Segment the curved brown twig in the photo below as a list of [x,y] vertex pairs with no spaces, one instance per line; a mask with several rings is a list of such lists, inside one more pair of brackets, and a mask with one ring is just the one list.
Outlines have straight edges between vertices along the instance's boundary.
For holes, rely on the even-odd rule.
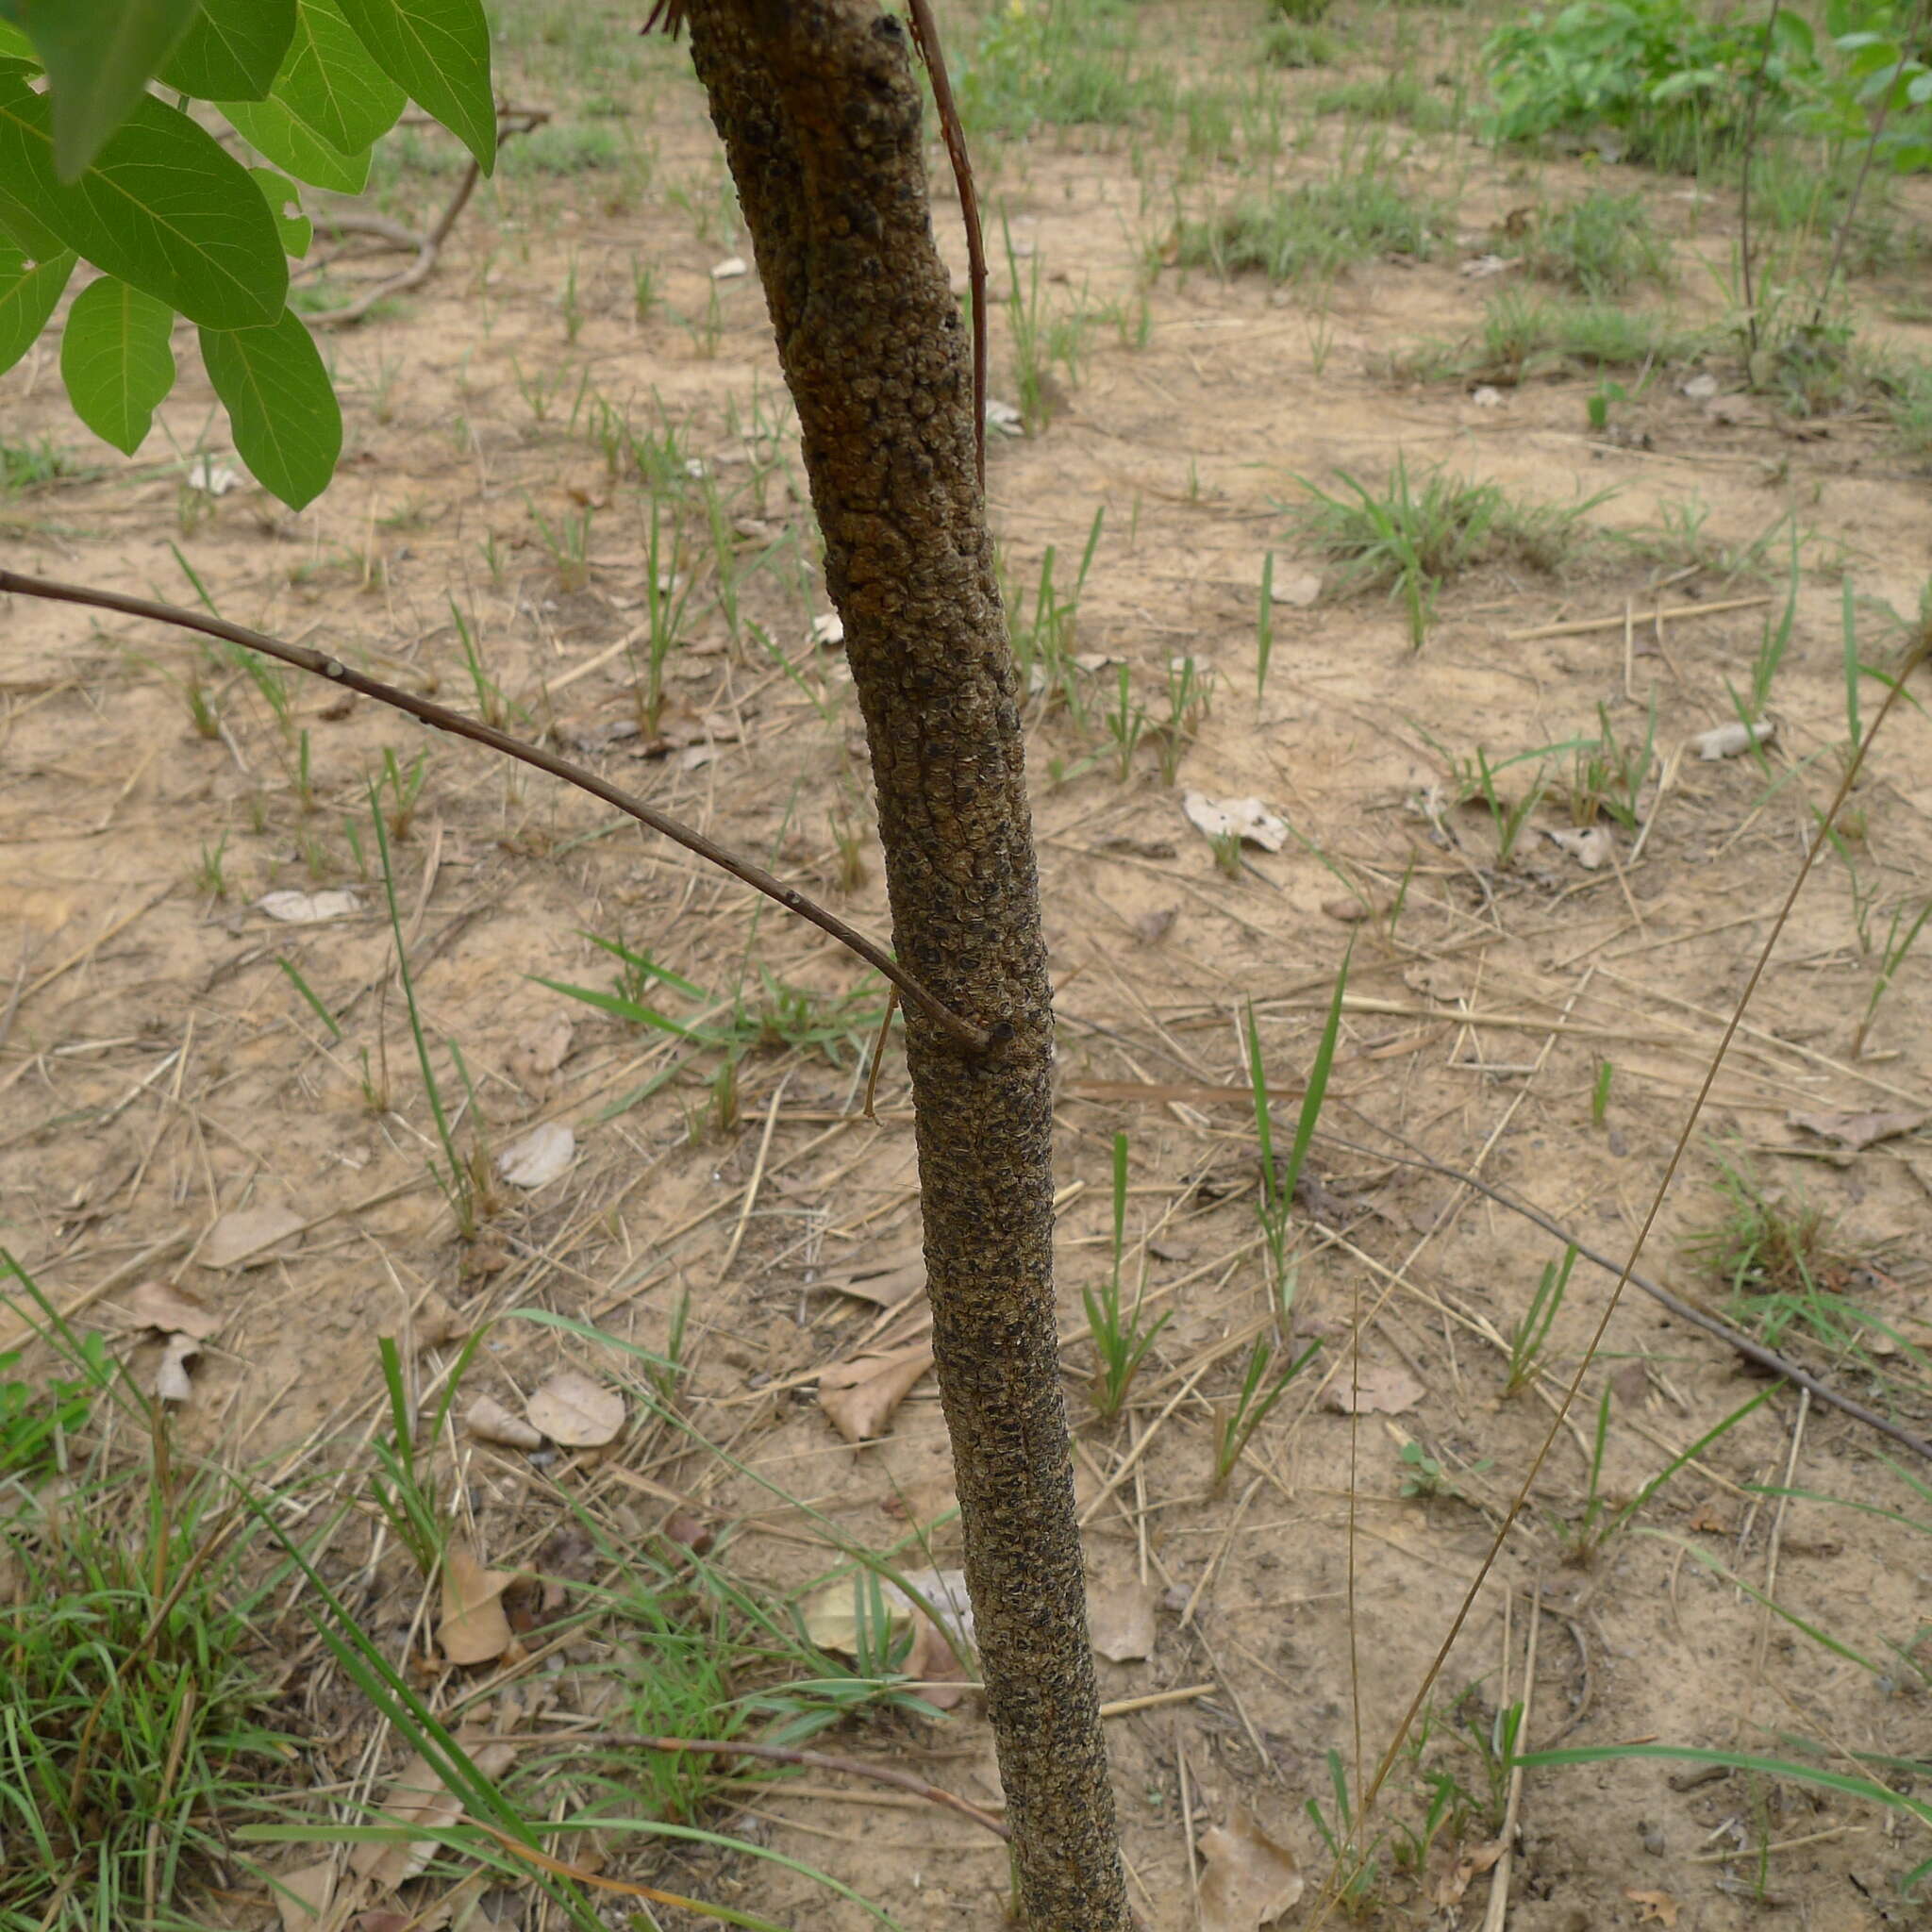
[[324,654],[192,609],[105,591],[29,576],[0,568],[0,593],[10,592],[113,611],[201,632],[253,650],[404,712],[451,735],[478,743],[558,778],[604,801],[818,926],[871,966],[897,989],[902,1001],[920,1011],[959,1048],[977,1054],[992,1043],[988,1032],[949,1009],[874,941],[763,868],[570,761],[442,706],[371,677]]
[[929,0],[908,0],[914,38],[926,68],[960,202],[968,253],[973,331],[973,365],[975,448],[978,483],[984,491],[988,369],[987,270],[982,225],[974,177]]
[[[427,232],[420,235],[386,219],[346,212],[339,216],[317,216],[317,225],[337,231],[373,233],[400,246],[416,249],[416,258],[408,269],[375,285],[342,308],[308,314],[304,319],[310,328],[348,326],[361,320],[380,302],[420,285],[434,272],[442,247],[480,179],[480,165],[472,158],[442,211]],[[528,133],[551,118],[548,108],[500,109],[499,142],[512,135]]]

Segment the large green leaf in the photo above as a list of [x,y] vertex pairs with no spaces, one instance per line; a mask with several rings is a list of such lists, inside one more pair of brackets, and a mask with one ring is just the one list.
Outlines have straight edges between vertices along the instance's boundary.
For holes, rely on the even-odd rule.
[[275,167],[302,181],[337,192],[358,194],[367,183],[371,157],[367,148],[355,155],[343,155],[312,130],[283,102],[273,95],[261,102],[220,102],[221,111],[246,142]]
[[56,177],[48,100],[33,92],[17,73],[0,73],[0,178],[61,241],[105,270],[149,291],[205,327],[232,328],[264,325],[280,313],[286,299],[288,266],[267,203],[244,168],[192,118],[147,96],[76,182],[63,183]]
[[237,451],[258,480],[293,509],[302,508],[327,485],[341,449],[341,418],[327,372],[308,332],[294,313],[286,310],[273,325],[227,331],[202,328],[199,341],[207,372],[230,418]]
[[137,450],[151,427],[153,413],[174,384],[176,367],[169,341],[175,314],[168,305],[115,277],[103,276],[82,291],[70,308],[62,338],[60,356],[61,375],[75,413],[97,435],[129,456]]
[[76,258],[71,251],[32,263],[20,249],[0,244],[0,374],[12,367],[40,336],[68,280]]
[[404,90],[378,65],[331,0],[300,0],[298,21],[288,57],[275,83],[274,94],[314,132],[345,155],[354,155],[389,131],[400,114],[407,99]]
[[129,112],[194,15],[200,0],[17,0],[10,11],[25,29],[43,63],[51,88],[55,166],[62,182],[76,181]]
[[295,28],[296,0],[202,0],[201,9],[160,73],[166,84],[198,99],[258,101],[266,96],[284,62]]
[[486,175],[493,170],[496,143],[495,113],[491,74],[490,31],[481,0],[341,0],[341,11],[377,64],[421,106],[465,142]]
[[[275,172],[265,168],[255,168],[248,172],[260,188],[274,216],[286,254],[295,258],[305,257],[312,240],[312,223],[302,211],[299,192],[296,184]],[[294,213],[287,212],[291,206]]]

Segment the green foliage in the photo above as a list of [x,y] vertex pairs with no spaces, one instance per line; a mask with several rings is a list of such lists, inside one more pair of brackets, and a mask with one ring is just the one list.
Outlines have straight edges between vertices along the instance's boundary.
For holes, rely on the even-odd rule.
[[[231,420],[237,454],[264,487],[297,508],[325,488],[341,452],[341,417],[323,359],[290,304],[289,256],[305,254],[312,239],[296,183],[354,194],[367,182],[371,152],[411,99],[458,135],[486,172],[493,165],[496,124],[483,0],[61,0],[59,5],[5,7],[19,27],[0,20],[0,371],[18,360],[45,326],[77,262],[104,275],[77,296],[62,341],[61,370],[76,415],[98,435],[130,456],[144,441],[175,376],[168,334],[175,313],[198,325],[204,365]],[[250,167],[208,124],[215,111],[269,168]],[[145,92],[153,78],[188,98],[178,107]]]
[[1134,8],[1125,0],[1006,0],[989,12],[975,45],[955,63],[959,111],[969,134],[1023,138],[1041,125],[1123,125],[1172,91],[1159,80],[1134,75],[1129,67],[1135,38]]
[[1130,1308],[1123,1306],[1122,1280],[1124,1247],[1128,1142],[1125,1133],[1115,1134],[1112,1154],[1112,1253],[1110,1274],[1100,1289],[1082,1288],[1085,1310],[1098,1362],[1092,1391],[1096,1410],[1103,1420],[1110,1420],[1120,1412],[1145,1355],[1173,1314],[1168,1310],[1150,1324],[1143,1323],[1144,1274]]
[[1657,233],[1652,216],[1640,194],[1620,195],[1594,189],[1557,208],[1541,213],[1523,241],[1504,245],[1540,277],[1574,291],[1591,301],[1625,293],[1644,282],[1667,287],[1671,278],[1669,250]]
[[1262,35],[1261,57],[1268,65],[1290,70],[1335,65],[1341,55],[1341,43],[1336,35],[1321,25],[1304,25],[1289,19],[1271,20]]
[[1448,229],[1447,212],[1441,205],[1406,194],[1372,150],[1334,178],[1305,183],[1264,200],[1243,199],[1206,221],[1184,221],[1177,237],[1177,260],[1184,266],[1208,266],[1223,275],[1256,270],[1277,281],[1326,278],[1352,263],[1392,253],[1426,258]]
[[1734,8],[1710,16],[1692,0],[1577,0],[1551,15],[1539,9],[1498,29],[1484,48],[1496,103],[1492,128],[1499,141],[1529,141],[1556,134],[1589,138],[1606,126],[1617,132],[1627,159],[1682,171],[1742,142],[1753,86],[1761,87],[1761,105],[1774,111],[1797,99],[1794,68],[1812,66],[1809,31],[1794,13],[1780,10],[1773,49],[1766,58],[1763,22]]

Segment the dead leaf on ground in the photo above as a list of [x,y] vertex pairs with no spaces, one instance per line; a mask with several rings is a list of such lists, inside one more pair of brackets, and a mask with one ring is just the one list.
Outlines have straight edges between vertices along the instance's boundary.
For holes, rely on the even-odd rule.
[[1454,1858],[1436,1884],[1433,1894],[1435,1904],[1439,1909],[1447,1910],[1460,1902],[1474,1878],[1491,1869],[1500,1857],[1504,1848],[1499,1839],[1481,1845]]
[[335,1865],[332,1859],[275,1875],[275,1900],[284,1932],[313,1932],[325,1920],[333,1900]]
[[1544,827],[1544,835],[1550,841],[1568,853],[1587,871],[1598,870],[1610,861],[1614,853],[1613,839],[1607,826],[1600,824],[1580,829]]
[[923,1246],[917,1242],[846,1267],[824,1270],[811,1286],[844,1293],[882,1307],[892,1307],[925,1287],[925,1272]]
[[163,1402],[186,1403],[190,1398],[192,1391],[188,1370],[201,1354],[199,1342],[191,1334],[175,1333],[168,1337],[156,1368],[154,1392]]
[[540,1449],[544,1439],[540,1431],[491,1396],[479,1395],[471,1401],[465,1412],[465,1425],[468,1433],[479,1441],[524,1450]]
[[1163,941],[1174,926],[1179,909],[1176,905],[1143,912],[1132,922],[1134,933],[1142,945],[1155,945]]
[[1274,1922],[1299,1901],[1305,1887],[1291,1852],[1267,1833],[1244,1809],[1237,1808],[1228,1828],[1213,1827],[1202,1834],[1199,1846],[1207,1867],[1199,1886],[1200,1920],[1205,1932],[1252,1932]]
[[[420,1753],[398,1773],[380,1805],[380,1822],[409,1828],[445,1829],[462,1816],[463,1807]],[[348,1863],[352,1874],[380,1890],[391,1891],[424,1870],[439,1847],[433,1840],[359,1842],[352,1850]],[[514,1746],[459,1733],[458,1740],[481,1775],[495,1778],[513,1761]]]
[[138,1284],[128,1296],[125,1306],[127,1313],[143,1327],[207,1340],[221,1328],[225,1317],[182,1290],[156,1279]]
[[1270,811],[1260,800],[1252,796],[1214,801],[1198,791],[1189,791],[1183,798],[1182,808],[1187,820],[1210,840],[1235,835],[1241,841],[1272,852],[1280,852],[1288,838],[1289,828],[1286,820]]
[[1751,747],[1754,738],[1760,747],[1774,741],[1777,733],[1776,723],[1771,720],[1759,720],[1752,726],[1740,720],[1713,727],[1693,736],[1690,742],[1702,761],[1714,761],[1738,756]]
[[1388,910],[1392,901],[1381,894],[1361,896],[1341,895],[1323,900],[1321,909],[1326,917],[1344,924],[1355,924],[1376,918]]
[[357,893],[344,888],[317,891],[288,890],[272,891],[256,902],[258,909],[279,922],[304,924],[328,922],[350,916],[360,909],[360,901]]
[[847,1442],[856,1444],[878,1435],[905,1397],[934,1362],[930,1342],[917,1342],[880,1354],[863,1354],[848,1361],[832,1364],[822,1373],[817,1385],[822,1410]]
[[726,258],[715,264],[709,272],[712,280],[719,281],[744,277],[748,272],[748,263],[744,258],[735,255]]
[[1837,1141],[1854,1153],[1883,1141],[1915,1131],[1932,1117],[1918,1111],[1831,1112],[1808,1112],[1793,1110],[1787,1114],[1788,1124],[1822,1138]]
[[222,1215],[213,1225],[195,1257],[203,1266],[218,1269],[239,1266],[251,1267],[262,1265],[271,1258],[270,1250],[304,1228],[305,1218],[282,1204],[267,1203]]
[[526,1413],[531,1424],[558,1446],[576,1448],[600,1447],[612,1441],[625,1423],[625,1409],[623,1396],[577,1371],[562,1371],[551,1376],[526,1399]]
[[1407,1370],[1393,1365],[1366,1365],[1353,1378],[1347,1372],[1339,1373],[1322,1395],[1323,1406],[1339,1413],[1402,1413],[1417,1406],[1426,1391]]
[[1636,1922],[1640,1924],[1656,1924],[1671,1929],[1676,1925],[1680,1906],[1678,1901],[1666,1890],[1625,1888],[1624,1897],[1642,1907]]
[[1093,1590],[1089,1598],[1090,1633],[1093,1648],[1102,1657],[1116,1663],[1142,1659],[1150,1656],[1156,1641],[1156,1607],[1160,1594],[1153,1586],[1135,1579],[1117,1587]]
[[[855,1658],[858,1655],[860,1621],[871,1621],[874,1599],[868,1578],[847,1575],[809,1594],[799,1607],[808,1638],[822,1650]],[[927,1569],[905,1573],[905,1581],[952,1625],[964,1646],[972,1646],[974,1637],[974,1616],[962,1569]],[[897,1634],[916,1622],[930,1626],[931,1621],[913,1598],[892,1582],[877,1579],[877,1601]],[[882,1641],[875,1628],[868,1628],[866,1648],[876,1651]]]
[[441,1618],[438,1635],[442,1651],[452,1664],[470,1665],[496,1660],[511,1645],[512,1634],[501,1596],[516,1577],[516,1573],[488,1570],[466,1542],[453,1538],[445,1549],[441,1578]]
[[511,1185],[526,1190],[537,1190],[558,1178],[571,1165],[577,1146],[574,1131],[566,1122],[555,1121],[541,1124],[505,1148],[496,1160],[499,1174]]

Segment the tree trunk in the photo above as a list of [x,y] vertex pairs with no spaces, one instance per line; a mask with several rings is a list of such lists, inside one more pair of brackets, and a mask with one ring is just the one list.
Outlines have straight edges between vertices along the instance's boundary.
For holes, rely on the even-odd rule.
[[825,544],[825,569],[868,733],[898,958],[953,1010],[991,1030],[994,1045],[975,1058],[914,1011],[906,1015],[938,1376],[951,1439],[977,1640],[1008,1805],[1024,1912],[1034,1932],[1117,1932],[1128,1924],[1093,1675],[1052,1291],[1051,1003],[1024,778],[1018,688],[975,471],[969,353],[960,315],[931,233],[917,85],[903,25],[870,0],[689,0],[693,54],[736,182],[801,426],[807,472]]

